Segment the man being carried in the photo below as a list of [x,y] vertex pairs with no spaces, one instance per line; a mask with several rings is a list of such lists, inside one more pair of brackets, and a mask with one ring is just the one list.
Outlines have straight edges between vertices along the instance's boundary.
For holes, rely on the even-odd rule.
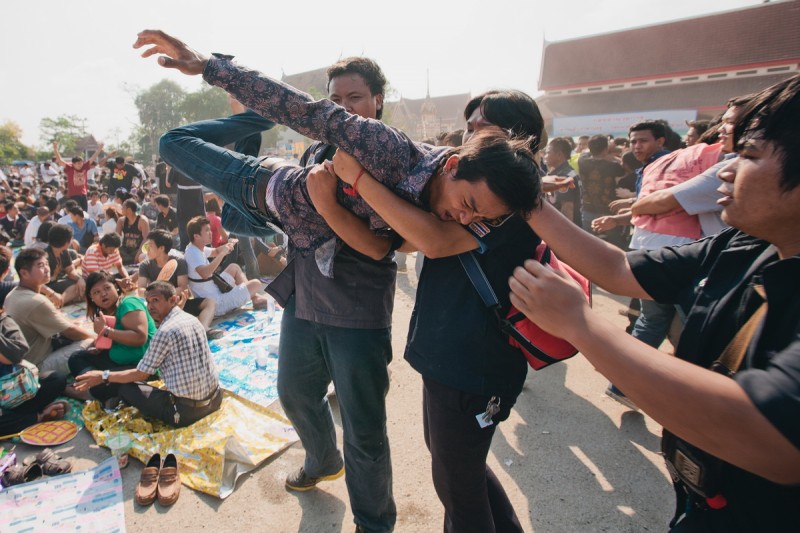
[[[219,409],[222,402],[222,393],[204,329],[197,319],[181,310],[178,304],[179,298],[173,286],[167,282],[157,280],[146,288],[147,307],[151,316],[159,325],[144,356],[134,369],[115,371],[92,370],[76,377],[76,390],[84,391],[104,383],[123,383],[118,392],[123,401],[137,408],[144,416],[154,418],[174,427],[186,427]],[[158,371],[165,385],[164,390],[142,383],[147,380]]]

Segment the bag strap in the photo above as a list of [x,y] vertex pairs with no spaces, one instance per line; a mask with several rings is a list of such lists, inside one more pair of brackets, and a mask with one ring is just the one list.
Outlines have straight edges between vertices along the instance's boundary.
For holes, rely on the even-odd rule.
[[720,371],[731,376],[737,371],[743,360],[749,345],[758,328],[761,324],[767,311],[766,295],[763,285],[754,285],[753,288],[764,300],[763,302],[750,317],[731,340],[721,355],[712,366],[715,370]]
[[[548,364],[553,364],[560,361],[543,352],[537,347],[521,332],[515,327],[514,322],[526,317],[520,313],[513,315],[512,320],[502,315],[502,310],[496,295],[474,253],[470,251],[457,255],[467,275],[486,307],[493,312],[501,331],[518,342],[523,349],[538,359]],[[551,255],[549,247],[546,247],[539,261],[544,263],[545,258],[549,261]]]

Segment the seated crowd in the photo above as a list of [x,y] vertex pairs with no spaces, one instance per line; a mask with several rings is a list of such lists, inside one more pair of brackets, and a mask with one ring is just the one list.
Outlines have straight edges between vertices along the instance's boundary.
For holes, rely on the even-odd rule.
[[[96,400],[113,409],[122,401],[172,426],[183,427],[220,408],[221,394],[207,340],[220,337],[223,331],[210,328],[213,320],[252,301],[256,309],[269,304],[259,279],[248,280],[238,263],[237,239],[229,239],[211,249],[211,222],[201,215],[191,220],[188,232],[192,240],[185,255],[173,247],[177,230],[157,229],[127,238],[138,264],[122,259],[123,237],[114,231],[99,235],[95,222],[88,223],[83,209],[69,200],[63,202],[64,216],[40,206],[33,241],[14,255],[10,247],[0,245],[0,329],[0,376],[11,372],[15,365],[26,364],[36,367],[41,387],[35,397],[12,409],[0,409],[0,424],[5,434],[17,432],[37,421],[62,418],[69,404],[54,400],[59,394],[81,400]],[[69,319],[61,307],[85,301],[86,321]],[[145,383],[159,371],[166,389],[155,394]],[[123,202],[128,213],[138,213],[138,204],[129,198]],[[76,227],[92,239],[75,239]],[[217,275],[223,282],[221,289],[213,280]],[[19,219],[12,202],[12,218]],[[68,384],[68,375],[75,377],[74,383]],[[61,223],[65,215],[71,219],[69,223]],[[169,207],[167,199],[160,207]],[[17,276],[11,275],[12,264]],[[81,241],[87,245],[81,252]]]

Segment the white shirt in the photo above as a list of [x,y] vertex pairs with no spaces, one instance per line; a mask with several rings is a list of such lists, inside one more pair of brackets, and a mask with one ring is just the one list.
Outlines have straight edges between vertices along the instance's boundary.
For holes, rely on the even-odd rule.
[[31,246],[35,241],[38,230],[42,223],[41,219],[37,215],[29,221],[24,234],[24,245],[27,247]]
[[209,298],[219,298],[221,293],[215,284],[211,281],[201,282],[193,282],[192,279],[204,279],[204,277],[199,275],[197,271],[197,266],[204,266],[210,264],[208,259],[213,251],[213,248],[207,246],[202,250],[193,244],[189,244],[186,248],[184,254],[184,258],[187,264],[189,283],[189,288],[196,297]]

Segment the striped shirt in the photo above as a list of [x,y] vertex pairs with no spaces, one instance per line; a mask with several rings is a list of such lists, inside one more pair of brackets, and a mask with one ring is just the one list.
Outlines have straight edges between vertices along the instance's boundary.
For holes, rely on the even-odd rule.
[[84,255],[82,266],[83,277],[87,277],[91,272],[102,271],[111,272],[112,267],[116,265],[121,264],[122,260],[117,248],[112,253],[105,257],[98,242],[89,247]]
[[176,306],[163,319],[156,333],[151,339],[149,348],[137,366],[137,370],[152,375],[159,369],[167,390],[177,396],[194,400],[205,400],[219,387],[216,369],[210,351],[204,328],[199,321]]

